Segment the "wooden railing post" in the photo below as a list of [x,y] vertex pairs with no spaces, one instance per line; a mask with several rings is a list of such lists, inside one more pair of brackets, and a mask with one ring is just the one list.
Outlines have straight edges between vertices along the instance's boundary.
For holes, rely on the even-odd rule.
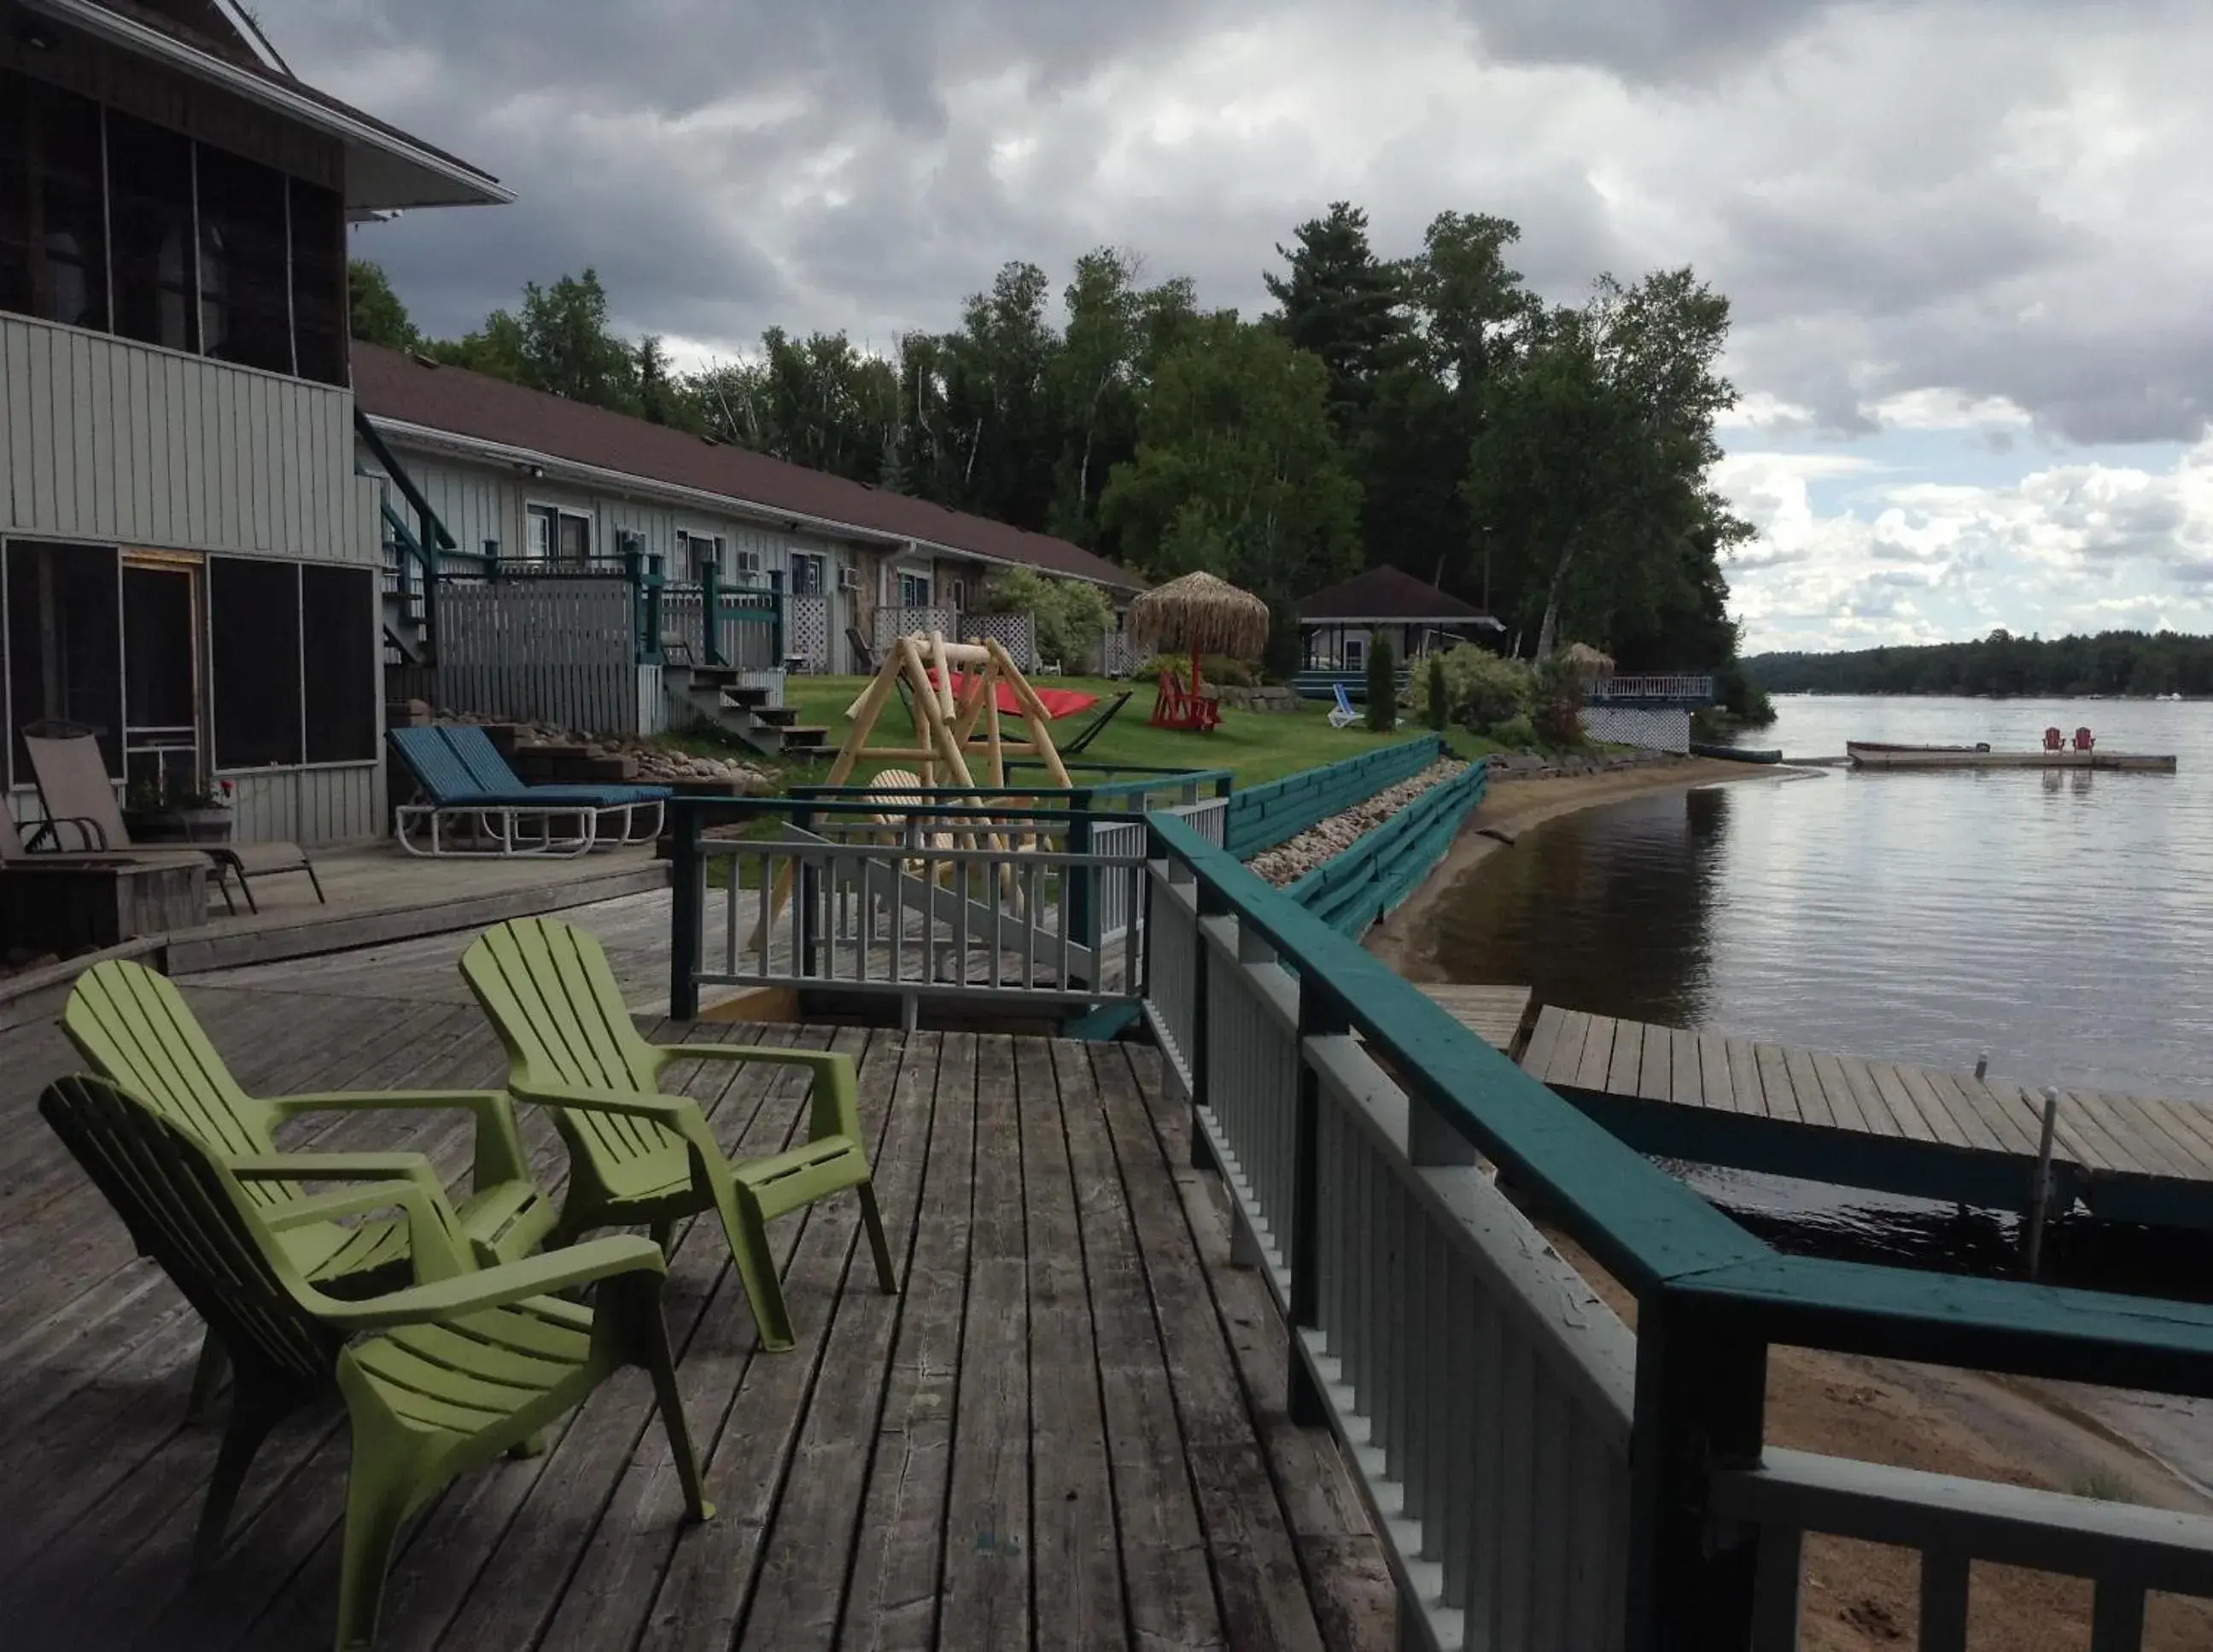
[[[698,1010],[698,972],[701,966],[705,869],[700,851],[700,826],[697,811],[676,802],[670,809],[673,842],[671,879],[673,893],[669,1014],[674,1020],[695,1020]],[[738,869],[733,861],[729,870],[735,877]]]
[[1676,1652],[1680,1649],[1749,1646],[1758,1589],[1759,1538],[1756,1525],[1716,1518],[1708,1507],[1713,1475],[1719,1470],[1757,1466],[1763,1448],[1766,1343],[1662,1287],[1638,1303],[1625,1636],[1626,1652]]
[[1311,976],[1299,980],[1297,1081],[1293,1125],[1292,1184],[1288,1237],[1283,1249],[1290,1275],[1287,1317],[1289,1321],[1287,1379],[1288,1411],[1293,1423],[1303,1426],[1319,1426],[1328,1421],[1327,1404],[1307,1365],[1301,1346],[1304,1332],[1320,1327],[1319,1137],[1321,1080],[1308,1052],[1308,1039],[1349,1034],[1353,1028],[1342,1006],[1326,995]]
[[[1096,986],[1104,961],[1099,957],[1099,926],[1095,869],[1070,865],[1065,875],[1071,879],[1066,917],[1072,936],[1081,944],[1091,949],[1093,972],[1085,984]],[[1065,849],[1072,856],[1088,856],[1093,852],[1094,843],[1091,818],[1094,795],[1088,789],[1070,793]]]
[[726,664],[720,644],[719,617],[720,601],[720,579],[718,564],[711,559],[704,564],[699,573],[702,603],[702,652],[706,663],[712,667]]

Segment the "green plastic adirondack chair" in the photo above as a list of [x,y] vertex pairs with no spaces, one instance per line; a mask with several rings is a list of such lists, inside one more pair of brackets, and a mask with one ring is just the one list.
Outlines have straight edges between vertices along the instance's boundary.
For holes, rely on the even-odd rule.
[[[305,1198],[298,1180],[399,1180],[441,1187],[427,1160],[412,1153],[278,1153],[272,1133],[277,1124],[311,1112],[455,1108],[475,1115],[475,1146],[472,1191],[460,1207],[460,1228],[482,1262],[511,1261],[536,1251],[553,1226],[556,1209],[531,1177],[507,1095],[501,1092],[415,1091],[310,1094],[263,1100],[248,1097],[235,1081],[170,979],[126,960],[97,964],[78,979],[64,1012],[63,1030],[95,1072],[125,1088],[239,1168],[250,1164],[249,1197],[273,1214]],[[403,1275],[408,1259],[408,1224],[395,1218],[347,1225],[328,1219],[285,1222],[280,1240],[292,1265],[312,1283],[349,1295],[376,1286],[385,1273]],[[203,1410],[222,1375],[220,1344],[210,1341],[193,1388],[192,1413]]]
[[[351,1444],[336,1643],[341,1651],[373,1646],[387,1566],[402,1524],[456,1476],[515,1448],[581,1402],[616,1368],[637,1364],[649,1372],[692,1519],[710,1518],[680,1398],[660,1301],[665,1268],[659,1249],[642,1237],[613,1237],[479,1271],[456,1236],[458,1220],[436,1188],[407,1181],[348,1189],[269,1205],[249,1190],[265,1179],[260,1168],[223,1155],[121,1089],[95,1077],[60,1079],[41,1095],[40,1111],[129,1227],[138,1247],[159,1264],[222,1340],[237,1374],[235,1396],[195,1539],[194,1566],[208,1566],[219,1556],[229,1516],[256,1450],[284,1417],[336,1385],[349,1411]],[[376,1297],[341,1301],[305,1280],[281,1240],[301,1225],[397,1206],[404,1210],[416,1283]],[[595,1283],[592,1308],[558,1299],[556,1293]]]
[[[460,962],[465,978],[497,1028],[510,1059],[509,1088],[516,1098],[548,1106],[571,1155],[570,1186],[556,1234],[564,1238],[606,1225],[649,1224],[665,1247],[677,1217],[712,1209],[721,1218],[765,1348],[780,1350],[794,1346],[790,1320],[765,1231],[767,1221],[846,1188],[856,1189],[881,1289],[898,1289],[858,1125],[855,1065],[842,1053],[709,1044],[656,1046],[637,1032],[597,937],[556,918],[526,918],[497,924],[469,946]],[[718,1145],[697,1101],[657,1093],[657,1077],[669,1062],[689,1058],[772,1063],[808,1068],[813,1074],[808,1143],[771,1157],[733,1161]]]

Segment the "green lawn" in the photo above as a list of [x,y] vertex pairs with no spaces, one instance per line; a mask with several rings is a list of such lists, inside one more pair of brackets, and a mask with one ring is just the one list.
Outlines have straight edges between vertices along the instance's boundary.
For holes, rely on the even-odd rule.
[[[1229,769],[1241,788],[1332,762],[1424,731],[1419,725],[1405,722],[1391,735],[1371,734],[1363,723],[1338,731],[1326,722],[1326,702],[1303,702],[1295,715],[1226,710],[1220,728],[1206,734],[1154,728],[1148,722],[1157,697],[1155,685],[1082,678],[1039,679],[1039,686],[1074,689],[1100,696],[1103,704],[1125,688],[1134,690],[1132,699],[1081,757],[1085,763]],[[802,723],[826,727],[831,747],[840,745],[851,726],[843,712],[868,684],[864,677],[792,676],[786,680],[786,702],[800,709]],[[911,741],[912,730],[903,703],[894,703],[879,722],[875,744],[901,744]],[[826,764],[783,765],[786,783],[817,783],[826,771]],[[1058,720],[1052,726],[1057,739],[1072,738],[1094,715],[1088,710]]]

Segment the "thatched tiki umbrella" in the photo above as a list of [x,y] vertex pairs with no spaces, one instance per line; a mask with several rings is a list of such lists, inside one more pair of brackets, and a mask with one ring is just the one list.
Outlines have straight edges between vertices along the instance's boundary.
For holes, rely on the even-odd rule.
[[1242,659],[1254,659],[1265,649],[1270,629],[1270,613],[1265,600],[1203,570],[1181,576],[1138,596],[1128,612],[1128,630],[1139,647],[1153,650],[1188,649],[1192,655],[1192,693],[1198,694],[1201,687],[1200,655],[1208,651]]

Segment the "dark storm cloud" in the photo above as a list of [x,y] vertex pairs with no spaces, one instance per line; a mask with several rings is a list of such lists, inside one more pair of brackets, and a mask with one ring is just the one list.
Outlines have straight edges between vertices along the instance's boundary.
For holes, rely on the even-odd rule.
[[1503,61],[1602,67],[1635,82],[1661,82],[1698,77],[1758,54],[1789,37],[1828,6],[1829,0],[1460,0],[1460,9],[1474,26],[1488,55]]
[[[1869,408],[1899,393],[1936,387],[2016,403],[2046,436],[2089,442],[2192,439],[2204,428],[2213,377],[2213,314],[2200,301],[2213,213],[2173,192],[2197,174],[2188,65],[2204,58],[2207,21],[2183,0],[2123,0],[2090,14],[2033,0],[2006,10],[1938,0],[818,0],[809,4],[662,0],[265,0],[268,27],[303,75],[500,174],[520,195],[513,207],[424,212],[357,233],[427,328],[456,333],[537,281],[595,265],[612,293],[619,325],[740,349],[769,324],[842,329],[882,347],[897,330],[951,326],[961,299],[1012,258],[1039,261],[1059,287],[1077,253],[1106,242],[1145,254],[1149,278],[1192,275],[1204,302],[1258,309],[1274,245],[1339,196],[1368,208],[1381,251],[1409,252],[1439,210],[1495,211],[1525,227],[1513,260],[1548,298],[1574,302],[1595,276],[1688,260],[1734,302],[1735,381],[1847,436],[1871,429]],[[2106,221],[2055,205],[2054,188],[2140,107],[2142,128],[2167,148],[2108,164],[2155,227],[2120,251]],[[1265,101],[1283,81],[1293,101],[1245,125],[1220,119],[1229,101]],[[2115,97],[2116,116],[2070,111],[2086,87]],[[2088,50],[2133,39],[2151,46],[2088,68]]]

